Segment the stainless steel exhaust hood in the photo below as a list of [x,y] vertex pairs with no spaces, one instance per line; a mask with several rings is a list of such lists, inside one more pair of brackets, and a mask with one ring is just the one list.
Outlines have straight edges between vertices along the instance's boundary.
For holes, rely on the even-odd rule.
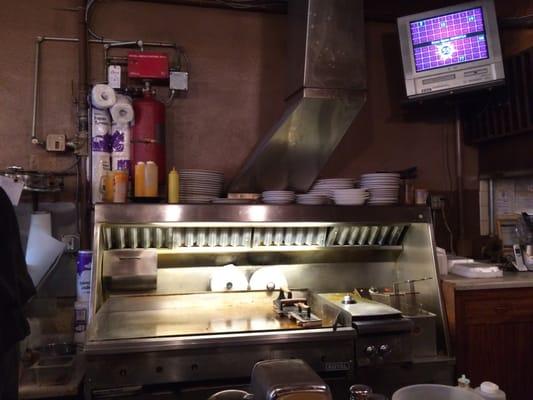
[[258,192],[270,189],[290,189],[298,191],[307,191],[361,109],[366,99],[366,74],[364,40],[363,0],[289,0],[288,66],[289,70],[288,106],[282,118],[260,142],[230,186],[229,192]]

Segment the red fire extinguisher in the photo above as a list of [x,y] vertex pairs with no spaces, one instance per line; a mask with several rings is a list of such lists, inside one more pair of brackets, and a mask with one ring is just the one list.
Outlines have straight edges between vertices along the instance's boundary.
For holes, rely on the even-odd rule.
[[154,161],[157,164],[159,173],[158,178],[160,184],[164,182],[166,176],[165,133],[165,108],[163,103],[155,99],[154,93],[148,84],[143,90],[143,97],[133,100],[133,105],[135,116],[135,123],[133,126],[131,143],[132,147],[132,161],[134,166],[138,162]]

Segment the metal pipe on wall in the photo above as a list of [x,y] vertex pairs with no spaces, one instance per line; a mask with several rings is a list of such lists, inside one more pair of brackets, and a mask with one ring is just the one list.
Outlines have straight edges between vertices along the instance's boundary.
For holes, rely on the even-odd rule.
[[78,108],[77,112],[78,122],[78,131],[76,137],[76,148],[75,152],[79,159],[79,166],[77,170],[79,182],[79,205],[80,211],[78,215],[80,230],[80,245],[81,249],[90,249],[90,237],[89,233],[90,225],[90,220],[88,204],[89,183],[87,177],[88,136],[88,105],[87,101],[88,87],[88,52],[87,29],[84,12],[86,4],[86,0],[82,0],[82,8],[79,13],[79,38],[78,59],[79,63],[78,68],[79,75],[78,84]]
[[38,37],[35,44],[35,51],[34,74],[33,97],[32,125],[31,138],[32,144],[43,144],[37,137],[36,133],[36,129],[38,94],[39,71],[40,61],[40,46],[43,40],[43,37]]
[[464,204],[463,181],[463,160],[462,137],[462,132],[460,114],[460,110],[457,105],[455,112],[455,126],[456,148],[456,174],[457,186],[458,208],[458,213],[459,235],[458,241],[464,238],[465,229],[464,228]]
[[[40,139],[37,134],[38,106],[40,63],[41,45],[46,41],[56,42],[79,43],[79,38],[44,36],[37,36],[35,44],[34,69],[33,98],[32,102],[33,106],[32,115],[31,142],[34,144],[44,145],[44,141]],[[178,49],[179,47],[176,43],[166,42],[143,42],[143,45],[147,47],[157,47]],[[119,43],[124,43],[121,41],[111,40],[103,39],[105,40],[90,39],[87,43],[94,44],[104,45]]]

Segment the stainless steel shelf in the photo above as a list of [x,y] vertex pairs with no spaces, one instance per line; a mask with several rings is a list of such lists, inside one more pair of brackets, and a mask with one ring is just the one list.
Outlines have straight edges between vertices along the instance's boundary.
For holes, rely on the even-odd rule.
[[274,224],[278,222],[291,223],[320,223],[324,224],[341,223],[376,224],[385,224],[427,222],[431,222],[431,213],[429,208],[425,206],[318,206],[292,205],[264,205],[260,204],[242,205],[225,205],[221,204],[199,205],[140,204],[139,204],[96,204],[95,209],[95,223],[122,224],[194,223],[196,227],[202,223],[240,223],[242,227],[247,223],[267,223]]

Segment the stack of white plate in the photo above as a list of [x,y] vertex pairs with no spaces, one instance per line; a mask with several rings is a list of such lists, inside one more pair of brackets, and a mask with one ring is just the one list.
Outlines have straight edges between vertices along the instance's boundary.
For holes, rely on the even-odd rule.
[[319,194],[310,193],[307,193],[303,194],[297,194],[296,196],[296,200],[297,204],[308,205],[317,205],[326,204],[330,201],[329,200],[328,196],[323,195]]
[[179,171],[180,195],[180,201],[187,203],[209,203],[214,199],[218,198],[221,194],[224,182],[224,177],[223,173],[216,171],[185,169]]
[[355,183],[355,179],[351,178],[331,178],[327,179],[318,179],[308,193],[310,194],[319,195],[325,196],[331,198],[333,197],[333,191],[341,189],[348,189],[353,188]]
[[394,204],[398,202],[400,183],[400,175],[397,173],[371,173],[369,174],[363,174],[361,177],[360,187],[367,189],[370,193],[370,198],[368,203],[372,205],[383,205]]
[[295,193],[292,191],[275,190],[271,191],[263,191],[262,196],[263,202],[267,204],[289,204],[293,202],[295,198]]
[[335,204],[340,205],[360,205],[364,204],[369,197],[369,193],[364,189],[339,189],[334,191],[333,197]]

